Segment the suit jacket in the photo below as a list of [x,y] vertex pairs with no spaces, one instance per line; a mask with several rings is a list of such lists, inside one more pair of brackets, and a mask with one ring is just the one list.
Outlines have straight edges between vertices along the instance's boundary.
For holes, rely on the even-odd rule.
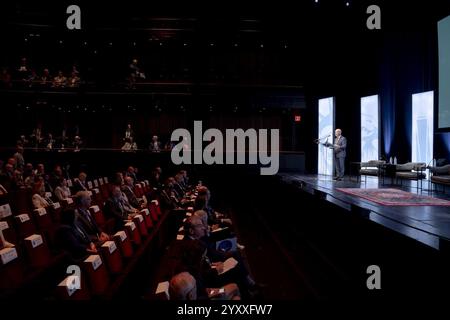
[[177,207],[177,203],[171,198],[170,193],[170,192],[166,190],[162,190],[159,198],[161,203],[161,207],[165,210],[167,209],[172,210],[176,208]]
[[119,230],[123,228],[124,224],[124,220],[128,218],[128,214],[125,210],[123,206],[121,206],[119,202],[109,197],[105,203],[104,210],[105,215],[109,218],[113,218],[115,221],[115,230]]
[[182,240],[175,240],[169,247],[165,269],[166,274],[164,275],[166,279],[168,279],[177,274],[184,271],[188,272],[196,279],[197,285],[197,293],[204,296],[206,287],[214,287],[215,282],[210,280],[218,274],[215,270],[211,269],[209,261],[203,257],[203,253],[207,249],[204,243],[199,240],[196,240],[186,237]]
[[91,241],[89,236],[83,228],[82,226],[73,224],[75,225],[61,225],[57,231],[56,236],[58,240],[57,242],[61,248],[69,253],[73,259],[78,260],[83,258],[88,255],[87,251],[86,251],[89,247]]
[[97,224],[94,218],[90,213],[89,211],[83,213],[80,209],[76,209],[77,218],[79,223],[90,237],[90,238],[92,242],[96,242],[98,241],[98,237],[99,235],[102,231],[98,225]]
[[334,144],[338,146],[339,147],[334,147],[334,154],[336,158],[345,158],[346,156],[346,151],[347,141],[345,137],[341,135],[339,139],[335,138],[335,140]]
[[137,209],[141,207],[140,206],[139,201],[135,195],[133,190],[129,186],[125,185],[121,187],[123,194],[124,192],[131,206]]

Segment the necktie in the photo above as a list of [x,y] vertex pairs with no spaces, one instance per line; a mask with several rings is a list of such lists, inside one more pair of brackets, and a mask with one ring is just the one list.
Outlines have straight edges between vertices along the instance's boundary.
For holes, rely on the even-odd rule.
[[84,216],[88,221],[91,225],[92,223],[92,221],[90,215],[87,211],[83,209],[82,212]]

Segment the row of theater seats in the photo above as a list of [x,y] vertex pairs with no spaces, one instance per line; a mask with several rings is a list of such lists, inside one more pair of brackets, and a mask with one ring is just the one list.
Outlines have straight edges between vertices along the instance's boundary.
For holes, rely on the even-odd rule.
[[[81,273],[79,279],[83,280],[79,282],[80,286],[77,291],[77,282],[76,273],[69,275],[61,281],[57,287],[57,294],[60,299],[87,299],[93,296],[106,296],[111,288],[118,285],[113,282],[120,282],[121,276],[126,275],[132,264],[132,259],[140,256],[158,231],[157,224],[161,220],[162,213],[157,200],[152,200],[149,208],[141,210],[141,214],[135,216],[132,221],[126,223],[124,230],[119,231],[113,235],[113,240],[104,242],[99,253],[99,254],[90,255],[77,268]],[[102,215],[101,210],[97,207],[96,216]]]
[[[75,291],[77,287],[71,284],[75,278],[69,276],[61,280],[55,291],[56,296],[61,299],[82,299],[94,296],[102,296],[110,286],[114,285],[114,281],[125,277],[156,233],[163,216],[157,198],[150,201],[148,207],[144,209],[130,221],[126,223],[124,229],[114,234],[111,241],[103,243],[98,254],[90,256],[79,265],[69,265],[65,255],[58,247],[55,238],[55,234],[60,224],[60,218],[61,210],[74,205],[73,200],[69,198],[61,202],[54,202],[50,207],[31,210],[23,205],[20,211],[13,211],[8,201],[15,203],[14,207],[21,206],[24,190],[4,198],[0,207],[0,289],[3,295],[7,296],[16,294],[29,283],[34,283],[41,277],[45,279],[54,269],[63,270],[80,270],[81,287]],[[99,226],[107,231],[112,230],[111,220],[106,219],[103,213],[103,205],[109,194],[109,184],[107,178],[99,178],[88,184],[93,201],[89,211]],[[140,197],[151,190],[148,180],[136,185],[135,194]]]

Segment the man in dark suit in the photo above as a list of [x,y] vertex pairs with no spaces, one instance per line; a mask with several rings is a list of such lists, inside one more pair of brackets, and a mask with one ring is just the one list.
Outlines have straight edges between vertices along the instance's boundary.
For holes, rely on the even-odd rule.
[[122,192],[120,186],[114,186],[111,191],[111,195],[105,203],[104,210],[105,214],[110,218],[114,218],[115,222],[115,230],[120,230],[123,226],[125,222],[123,221],[133,219],[131,218],[140,211],[131,206],[125,196]]
[[342,135],[342,130],[340,129],[336,129],[335,132],[335,139],[333,147],[334,153],[335,172],[335,176],[334,179],[339,181],[343,179],[345,171],[345,164],[346,150],[347,142],[346,138]]
[[98,252],[94,244],[85,230],[78,220],[76,213],[73,209],[66,209],[61,214],[61,225],[58,229],[56,234],[57,242],[61,249],[66,251],[75,262],[83,259],[88,255]]
[[143,201],[137,198],[134,192],[134,182],[132,178],[128,176],[124,178],[124,183],[121,187],[122,192],[125,194],[128,199],[129,204],[134,208],[137,209],[141,209],[146,207],[142,205]]
[[91,198],[88,191],[79,191],[76,195],[76,203],[77,205],[76,210],[77,218],[79,222],[90,237],[93,242],[96,243],[107,241],[111,238],[104,232],[101,229],[97,224],[94,218],[89,211],[89,208],[91,204]]

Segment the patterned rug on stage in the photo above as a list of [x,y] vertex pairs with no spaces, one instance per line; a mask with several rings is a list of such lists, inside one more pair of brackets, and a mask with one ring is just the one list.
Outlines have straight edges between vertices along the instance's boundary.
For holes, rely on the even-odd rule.
[[450,201],[445,200],[416,194],[396,189],[371,189],[349,188],[337,188],[339,191],[359,197],[376,203],[381,205],[390,206],[450,206]]

